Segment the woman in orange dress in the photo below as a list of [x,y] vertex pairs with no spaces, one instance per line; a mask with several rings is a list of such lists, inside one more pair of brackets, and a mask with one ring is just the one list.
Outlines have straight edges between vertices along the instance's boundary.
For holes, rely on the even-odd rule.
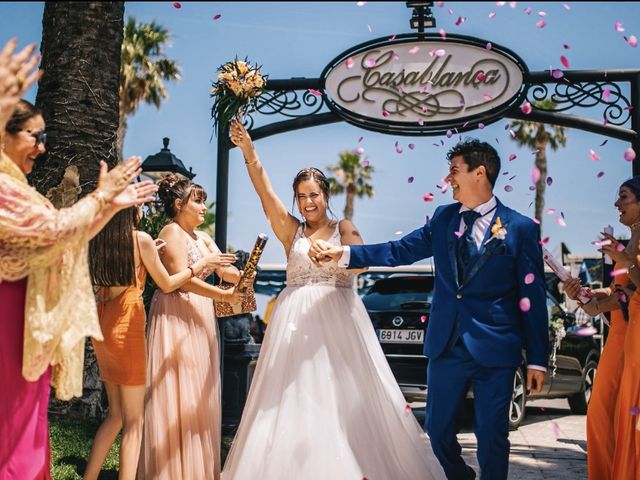
[[202,258],[189,267],[172,275],[168,274],[161,262],[154,240],[146,233],[133,230],[138,220],[138,209],[130,208],[115,217],[91,244],[91,271],[93,283],[98,286],[98,310],[104,341],[93,341],[101,377],[106,389],[109,405],[108,416],[97,431],[84,476],[85,479],[97,479],[103,463],[119,431],[123,429],[120,451],[119,479],[135,479],[142,437],[144,398],[146,375],[146,351],[145,330],[146,316],[142,298],[147,272],[164,292],[171,292],[204,270],[229,265],[235,260],[235,255],[213,253]]
[[[601,250],[615,260],[617,274],[609,287],[593,291],[593,300],[581,306],[586,313],[593,316],[603,312],[611,312],[610,330],[600,359],[587,414],[587,457],[589,478],[596,480],[630,480],[638,478],[631,473],[639,459],[630,442],[634,438],[626,424],[631,427],[631,406],[624,412],[620,405],[629,403],[631,377],[636,376],[636,382],[640,382],[640,377],[629,368],[630,358],[633,354],[629,340],[632,336],[633,317],[639,318],[638,303],[639,299],[630,280],[634,278],[633,260],[637,254],[640,237],[640,177],[635,177],[621,185],[615,206],[620,212],[619,222],[631,229],[631,239],[623,251],[615,239],[608,235],[604,236],[611,244],[603,246]],[[576,299],[580,288],[579,279],[573,279],[565,284],[565,291],[570,298]],[[635,440],[636,450],[640,444]],[[637,384],[635,390],[638,394]]]

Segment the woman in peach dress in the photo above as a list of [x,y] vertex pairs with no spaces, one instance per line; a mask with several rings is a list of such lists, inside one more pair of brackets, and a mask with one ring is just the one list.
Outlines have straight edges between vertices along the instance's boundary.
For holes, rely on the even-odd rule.
[[[145,419],[140,479],[218,479],[220,471],[221,408],[218,328],[212,299],[238,303],[243,297],[232,289],[226,290],[210,285],[204,281],[214,270],[205,269],[185,283],[180,289],[170,293],[156,291],[151,303],[149,319],[147,382],[145,398]],[[171,174],[160,182],[159,195],[163,203],[165,212],[172,222],[163,228],[159,236],[167,245],[161,260],[171,274],[192,267],[204,256],[220,251],[210,237],[196,228],[204,222],[206,194],[200,186]],[[218,276],[228,282],[237,283],[241,273],[233,266],[215,268]]]
[[146,233],[133,229],[140,219],[140,209],[130,208],[116,215],[102,232],[91,242],[90,257],[93,284],[100,287],[97,293],[100,324],[105,341],[93,341],[101,378],[104,383],[109,403],[108,415],[97,431],[84,475],[84,479],[97,479],[105,459],[118,433],[123,429],[120,447],[119,476],[121,480],[134,479],[136,474],[142,437],[144,398],[146,375],[146,344],[145,333],[146,315],[142,297],[147,271],[162,291],[168,293],[176,289],[206,268],[230,265],[235,259],[235,255],[212,253],[200,259],[190,267],[170,276],[162,264],[154,240]]

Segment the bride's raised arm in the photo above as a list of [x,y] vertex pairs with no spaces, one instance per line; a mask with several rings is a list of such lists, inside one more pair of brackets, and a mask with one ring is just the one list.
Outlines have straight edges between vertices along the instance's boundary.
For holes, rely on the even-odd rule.
[[244,127],[237,121],[232,121],[230,130],[231,141],[240,148],[243,154],[249,175],[255,190],[259,196],[265,213],[275,234],[288,252],[299,224],[298,220],[288,212],[284,204],[273,190],[265,169],[262,165],[248,133]]

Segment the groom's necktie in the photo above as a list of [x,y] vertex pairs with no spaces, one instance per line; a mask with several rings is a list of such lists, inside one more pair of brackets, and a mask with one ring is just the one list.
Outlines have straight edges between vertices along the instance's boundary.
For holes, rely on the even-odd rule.
[[457,247],[458,264],[462,272],[464,272],[473,257],[477,255],[478,249],[475,241],[472,235],[473,225],[478,218],[482,216],[479,212],[472,210],[468,210],[461,213],[462,219],[466,227],[463,233],[459,238]]

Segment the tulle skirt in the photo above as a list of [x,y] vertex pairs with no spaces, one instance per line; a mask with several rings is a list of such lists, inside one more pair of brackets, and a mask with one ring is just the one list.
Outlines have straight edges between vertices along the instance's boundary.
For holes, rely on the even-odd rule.
[[145,397],[145,419],[139,478],[176,480],[181,479],[220,479],[220,382],[217,323],[211,299],[199,295],[179,291],[168,294],[157,291],[153,299],[150,310],[150,325],[148,343],[147,387]]
[[287,287],[280,295],[269,324],[241,422],[222,474],[223,480],[338,480],[342,479],[357,480],[424,480],[445,478],[443,472],[431,449],[429,441],[407,405],[385,358],[363,304],[352,289],[323,285],[310,285],[299,287]]

